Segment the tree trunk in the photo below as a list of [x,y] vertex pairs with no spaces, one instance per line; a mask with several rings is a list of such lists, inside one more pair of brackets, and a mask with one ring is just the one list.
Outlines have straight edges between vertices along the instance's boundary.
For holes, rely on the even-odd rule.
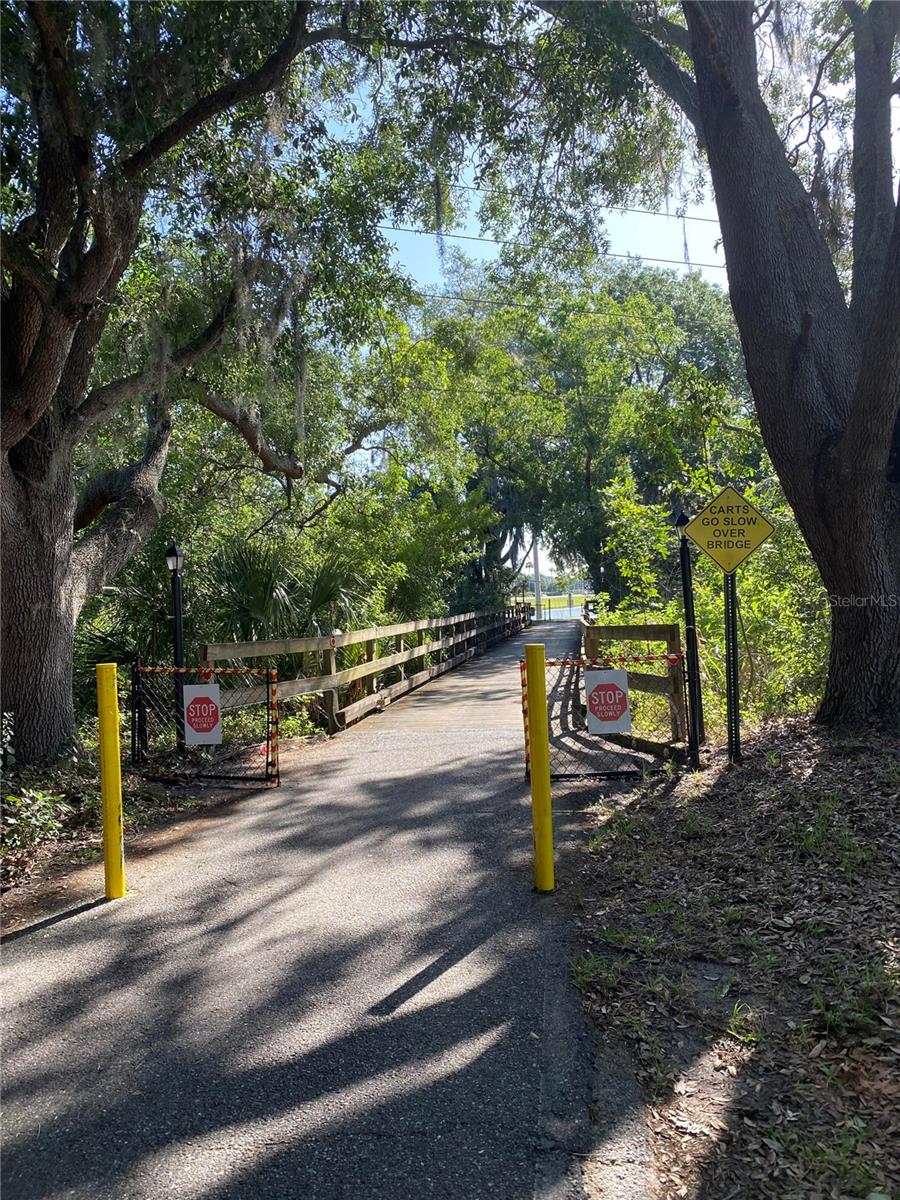
[[52,414],[48,413],[9,457],[3,472],[2,630],[2,710],[13,714],[13,744],[18,760],[34,763],[45,762],[73,739],[75,730],[72,685],[74,627],[83,601],[73,587],[73,518],[75,506],[74,474],[71,448],[59,436]]
[[853,727],[874,721],[889,729],[899,727],[896,699],[900,685],[900,602],[897,597],[878,593],[850,593],[850,596],[832,596],[832,632],[828,681],[817,719],[834,726]]
[[813,551],[828,590],[831,613],[831,645],[827,685],[818,716],[821,721],[836,726],[852,726],[875,721],[887,727],[900,725],[900,506],[895,491],[888,483],[873,490],[858,487],[832,493],[834,501],[827,515],[828,543],[815,545]]
[[848,726],[875,720],[891,726],[900,720],[900,492],[889,474],[890,433],[896,417],[896,402],[885,421],[896,386],[897,315],[880,280],[891,286],[900,229],[881,251],[881,273],[873,265],[871,320],[861,331],[846,302],[827,246],[817,226],[809,196],[790,165],[758,87],[751,5],[685,3],[701,114],[726,256],[731,299],[764,441],[831,599],[833,640],[827,686],[819,717],[830,724]]

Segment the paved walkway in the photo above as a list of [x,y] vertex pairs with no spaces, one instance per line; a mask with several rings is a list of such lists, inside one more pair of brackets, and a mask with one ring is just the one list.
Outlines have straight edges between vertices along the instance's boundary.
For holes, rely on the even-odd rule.
[[569,980],[569,923],[554,900],[532,893],[528,791],[523,778],[518,662],[524,640],[547,640],[549,654],[569,648],[573,627],[544,625],[420,690],[333,740],[289,756],[282,789],[254,794],[197,822],[192,833],[158,855],[129,863],[130,895],[17,938],[3,952],[6,1000],[4,1200],[204,1198],[402,1200],[425,1197],[543,1200],[583,1196],[579,1163],[597,1137],[589,1121],[594,1045]]

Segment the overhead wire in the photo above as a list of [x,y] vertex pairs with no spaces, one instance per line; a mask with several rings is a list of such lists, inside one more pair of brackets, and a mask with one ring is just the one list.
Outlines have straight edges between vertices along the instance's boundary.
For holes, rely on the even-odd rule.
[[[718,218],[689,214],[671,213],[660,210],[654,210],[625,206],[594,204],[592,207],[605,211],[628,213],[664,217],[677,220],[688,220],[719,225]],[[497,188],[480,188],[470,185],[451,183],[447,185],[452,189],[470,191],[479,194],[487,195],[494,194],[506,196],[517,196],[516,192],[509,190]]]
[[[546,247],[533,243],[491,238],[481,236],[424,230],[386,225],[377,225],[377,230],[384,232],[394,232],[433,237],[448,238],[488,244],[510,246],[521,249],[540,249]],[[725,270],[725,265],[719,263],[689,262],[679,259],[662,258],[657,256],[624,254],[620,252],[607,251],[604,256],[634,261],[645,261],[685,267],[690,269],[703,268]]]

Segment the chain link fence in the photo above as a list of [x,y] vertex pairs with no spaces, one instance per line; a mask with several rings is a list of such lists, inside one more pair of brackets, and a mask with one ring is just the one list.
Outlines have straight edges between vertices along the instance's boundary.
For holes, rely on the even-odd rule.
[[[682,753],[678,716],[670,699],[672,668],[681,665],[682,654],[625,654],[594,659],[575,657],[546,660],[546,675],[551,779],[636,776],[660,770],[665,759],[681,759]],[[631,715],[631,733],[599,735],[588,731],[584,675],[585,668],[624,668],[641,681],[640,686],[629,686],[628,705]],[[525,740],[526,775],[530,769],[530,750],[526,666],[521,662],[522,699]],[[683,675],[679,669],[677,686],[683,690]]]
[[181,668],[137,665],[132,668],[131,704],[131,757],[135,770],[149,778],[181,782],[202,777],[238,783],[278,785],[280,781],[278,746],[278,675],[273,668]]

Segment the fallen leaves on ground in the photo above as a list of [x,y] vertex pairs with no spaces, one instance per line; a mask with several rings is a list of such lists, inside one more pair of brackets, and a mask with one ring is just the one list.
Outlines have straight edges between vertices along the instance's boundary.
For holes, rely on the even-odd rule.
[[647,1094],[661,1196],[721,1200],[864,1200],[871,1193],[890,1193],[900,1179],[900,949],[898,945],[900,742],[876,736],[836,739],[803,719],[766,725],[746,742],[743,765],[729,767],[718,752],[704,771],[663,777],[630,791],[606,789],[585,812],[584,837],[561,873],[571,879],[564,892],[578,910],[582,947],[572,971],[599,1030],[628,1038]]

